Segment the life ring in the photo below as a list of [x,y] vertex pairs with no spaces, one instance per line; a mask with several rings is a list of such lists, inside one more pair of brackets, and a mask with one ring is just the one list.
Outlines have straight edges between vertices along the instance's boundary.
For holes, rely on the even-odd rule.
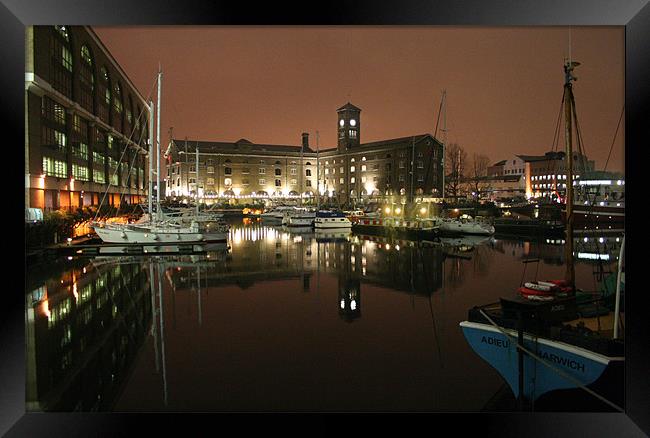
[[549,299],[558,296],[565,296],[572,293],[573,289],[568,284],[567,280],[551,280],[547,281],[541,281],[524,283],[524,286],[518,289],[518,293],[523,296],[530,299],[536,299],[540,297],[549,297]]

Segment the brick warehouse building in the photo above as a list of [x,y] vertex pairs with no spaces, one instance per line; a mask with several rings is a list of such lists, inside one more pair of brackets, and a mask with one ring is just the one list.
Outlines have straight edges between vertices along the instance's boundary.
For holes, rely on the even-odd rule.
[[84,26],[28,26],[26,30],[25,107],[25,206],[47,210],[70,209],[82,206],[99,205],[108,189],[104,204],[117,205],[126,202],[131,204],[146,201],[146,180],[149,109],[145,100],[90,27]]
[[338,147],[321,151],[318,155],[320,168],[318,185],[316,168],[317,154],[309,143],[309,133],[302,133],[302,145],[275,145],[255,144],[243,138],[234,143],[173,139],[167,167],[167,197],[195,196],[197,182],[195,149],[199,149],[198,189],[200,198],[207,199],[228,196],[281,198],[293,195],[314,196],[318,187],[321,194],[342,204],[366,202],[388,196],[442,198],[444,158],[442,144],[430,134],[424,134],[361,144],[361,109],[348,103],[337,110]]

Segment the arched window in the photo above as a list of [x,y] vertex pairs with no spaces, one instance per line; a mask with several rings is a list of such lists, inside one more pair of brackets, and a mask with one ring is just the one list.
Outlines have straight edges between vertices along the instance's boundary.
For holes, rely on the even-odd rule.
[[70,35],[67,26],[54,26],[50,41],[51,83],[53,88],[72,99],[72,81],[73,61]]
[[94,99],[95,75],[92,55],[88,46],[83,45],[80,51],[81,59],[79,71],[80,92],[79,101],[80,105],[91,113],[94,113]]
[[127,101],[126,111],[126,115],[125,132],[129,135],[130,135],[132,130],[133,130],[133,107],[131,95],[129,94]]
[[115,80],[114,85],[113,108],[114,112],[113,125],[118,131],[122,131],[123,125],[123,101],[121,88],[119,82]]
[[112,99],[110,77],[106,67],[102,66],[100,70],[98,85],[96,116],[97,114],[104,123],[110,123],[109,114]]

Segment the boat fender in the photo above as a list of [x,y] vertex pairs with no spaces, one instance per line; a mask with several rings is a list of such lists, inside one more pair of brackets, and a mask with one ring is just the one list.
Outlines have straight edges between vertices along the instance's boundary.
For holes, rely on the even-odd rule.
[[520,287],[517,291],[519,294],[525,297],[532,296],[553,296],[555,293],[552,291],[545,291],[537,289],[533,289],[525,287]]
[[539,283],[534,283],[526,282],[524,285],[526,288],[534,290],[546,292],[550,292],[552,289],[556,287],[555,285],[551,286],[549,286]]
[[157,241],[158,239],[159,241],[159,236],[155,234],[153,236],[153,240]]
[[127,238],[127,236],[125,232],[121,232],[120,236],[123,238]]
[[198,240],[202,240],[204,239],[204,235],[202,234],[198,234],[197,236]]

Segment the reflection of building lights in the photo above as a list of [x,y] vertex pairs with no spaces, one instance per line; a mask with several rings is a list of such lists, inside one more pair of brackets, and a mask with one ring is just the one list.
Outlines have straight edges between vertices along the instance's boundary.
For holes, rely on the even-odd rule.
[[398,252],[400,250],[400,246],[397,244],[396,243],[395,248]]
[[609,254],[604,254],[584,253],[578,252],[578,253],[577,257],[582,259],[599,260],[609,260],[610,258]]
[[386,250],[390,250],[390,244],[385,244],[385,248]]
[[340,308],[343,309],[345,308],[345,304],[344,300],[341,300],[340,303]]
[[351,310],[355,310],[356,308],[356,302],[355,300],[351,300]]
[[40,307],[41,307],[41,312],[49,319],[51,315],[49,308],[48,300],[46,298],[43,302],[42,300]]

